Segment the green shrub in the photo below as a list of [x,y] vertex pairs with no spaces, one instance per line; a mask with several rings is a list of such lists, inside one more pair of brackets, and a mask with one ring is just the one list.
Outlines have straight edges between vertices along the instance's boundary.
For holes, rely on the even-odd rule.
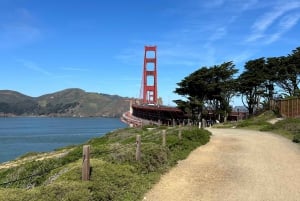
[[300,133],[296,133],[298,134],[295,134],[292,141],[296,143],[300,143]]
[[170,151],[166,148],[161,146],[161,145],[154,144],[149,143],[149,144],[142,146],[142,150],[141,161],[136,163],[136,165],[139,171],[143,174],[153,172],[162,172],[167,168],[168,164],[168,158],[170,154]]
[[44,152],[29,152],[17,158],[18,159],[23,159],[24,158],[36,156],[43,153]]
[[[17,167],[4,170],[0,170],[0,183],[17,180],[7,185],[3,185],[0,189],[0,201],[5,200],[13,201],[18,200],[32,201],[73,200],[140,200],[146,191],[151,188],[154,183],[158,181],[160,175],[168,170],[180,160],[186,158],[191,151],[197,147],[208,142],[211,134],[206,130],[195,128],[183,128],[181,141],[178,138],[178,128],[167,129],[162,127],[155,129],[145,130],[134,128],[119,130],[108,134],[100,138],[93,139],[88,142],[91,146],[91,165],[92,169],[90,182],[81,182],[82,150],[82,144],[72,148],[67,155],[56,159],[47,159],[40,161],[31,161]],[[137,162],[135,159],[135,139],[137,134],[142,135],[142,143],[141,147],[142,151],[141,160]],[[167,133],[167,143],[165,147],[162,146],[161,129],[166,129]]]
[[270,131],[274,130],[275,126],[271,124],[269,124],[262,126],[260,129],[260,131]]

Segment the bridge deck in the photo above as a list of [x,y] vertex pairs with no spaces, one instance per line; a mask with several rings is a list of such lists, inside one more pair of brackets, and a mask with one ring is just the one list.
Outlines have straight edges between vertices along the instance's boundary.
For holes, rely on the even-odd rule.
[[183,118],[184,120],[184,113],[179,109],[174,107],[151,105],[132,105],[133,112],[132,115],[139,118],[148,120],[156,122],[160,122],[163,124],[168,124],[174,121],[178,123],[175,124],[178,124]]

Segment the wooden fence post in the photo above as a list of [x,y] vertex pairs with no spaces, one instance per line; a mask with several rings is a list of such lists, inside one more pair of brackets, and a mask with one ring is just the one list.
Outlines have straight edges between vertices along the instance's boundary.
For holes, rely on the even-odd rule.
[[90,145],[84,145],[83,148],[83,156],[82,173],[82,180],[85,181],[89,180],[90,178]]
[[164,146],[165,148],[166,144],[166,130],[163,130],[162,133],[162,146]]
[[136,137],[136,161],[140,161],[141,157],[141,137],[142,136],[138,135]]
[[183,139],[182,138],[182,130],[180,128],[178,135],[179,140]]
[[206,126],[206,122],[204,118],[202,118],[201,128],[205,128]]

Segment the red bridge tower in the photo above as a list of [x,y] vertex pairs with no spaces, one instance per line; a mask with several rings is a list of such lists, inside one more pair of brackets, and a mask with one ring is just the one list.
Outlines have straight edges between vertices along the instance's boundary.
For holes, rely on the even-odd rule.
[[144,104],[157,104],[157,66],[156,61],[157,63],[156,52],[156,46],[145,46],[144,62],[143,75],[143,82],[142,80],[143,88],[142,86],[143,94],[143,99],[142,99]]

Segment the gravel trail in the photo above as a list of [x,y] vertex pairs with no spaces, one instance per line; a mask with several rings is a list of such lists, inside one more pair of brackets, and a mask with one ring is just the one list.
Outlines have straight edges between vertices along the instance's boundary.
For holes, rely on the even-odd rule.
[[163,175],[160,181],[144,196],[144,200],[151,201],[255,201],[300,201],[300,146],[280,136],[264,132],[235,129],[207,129],[213,133],[209,143],[194,150],[187,159],[179,162],[177,166],[170,170],[167,174]]

